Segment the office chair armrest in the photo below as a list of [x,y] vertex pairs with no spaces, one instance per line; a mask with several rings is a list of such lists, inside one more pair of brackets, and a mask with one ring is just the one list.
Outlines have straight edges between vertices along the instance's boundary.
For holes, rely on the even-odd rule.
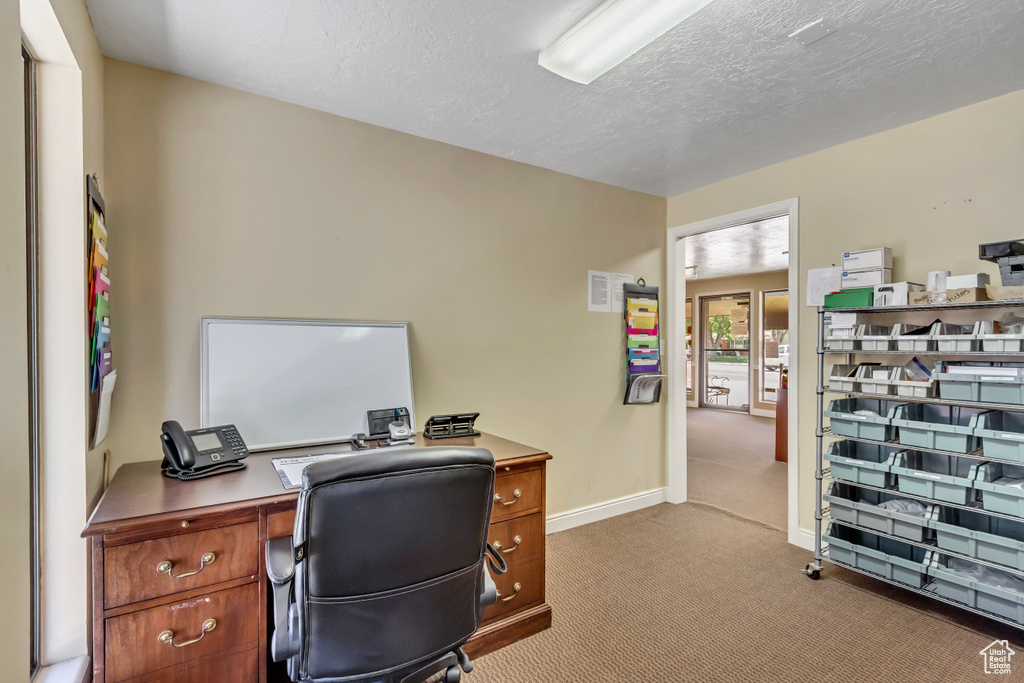
[[270,644],[272,660],[279,663],[299,653],[300,636],[298,618],[298,613],[293,602],[293,582],[295,569],[294,550],[292,543],[292,536],[269,539],[266,546],[266,566],[272,589],[274,606],[274,628]]
[[[480,598],[480,612],[482,617],[483,608],[497,603],[497,590],[496,585],[492,578],[491,573],[498,574],[504,574],[507,570],[507,566],[504,560],[494,547],[489,542],[484,549],[485,565],[483,569],[484,579],[484,583]],[[489,565],[491,571],[486,570]]]

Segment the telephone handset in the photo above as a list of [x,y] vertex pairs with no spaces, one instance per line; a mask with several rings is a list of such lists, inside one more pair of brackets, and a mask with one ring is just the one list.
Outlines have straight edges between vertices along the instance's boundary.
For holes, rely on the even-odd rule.
[[232,425],[197,429],[186,432],[177,421],[167,421],[162,424],[161,440],[165,457],[161,468],[165,475],[183,480],[191,480],[244,469],[247,465],[240,461],[250,454],[236,428]]

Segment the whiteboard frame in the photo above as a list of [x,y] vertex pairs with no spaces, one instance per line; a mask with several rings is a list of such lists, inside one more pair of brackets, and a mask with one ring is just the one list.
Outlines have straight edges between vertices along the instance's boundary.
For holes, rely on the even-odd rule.
[[[409,338],[409,322],[350,321],[271,318],[210,317],[203,316],[200,321],[200,428],[209,427],[209,406],[208,331],[211,324],[244,324],[309,326],[328,327],[361,327],[400,328],[404,330],[408,352],[408,370],[410,392],[413,398],[408,407],[410,415],[410,423],[414,430],[416,425],[414,401],[415,393],[414,389],[411,358],[412,350]],[[355,435],[351,434],[325,440],[314,439],[305,441],[285,442],[257,446],[248,449],[252,452],[274,451],[292,448],[345,442]]]

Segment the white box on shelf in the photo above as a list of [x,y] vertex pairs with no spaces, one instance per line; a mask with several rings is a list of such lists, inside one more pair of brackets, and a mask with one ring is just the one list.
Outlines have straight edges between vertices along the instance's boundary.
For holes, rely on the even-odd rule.
[[892,248],[885,247],[873,249],[849,252],[843,253],[842,266],[843,271],[848,271],[874,269],[892,269]]
[[909,305],[909,292],[925,291],[924,285],[918,283],[906,282],[893,283],[881,284],[875,286],[874,299],[873,305],[877,307],[884,306],[905,306]]
[[947,276],[946,281],[946,289],[977,288],[982,288],[990,283],[990,275],[983,273],[952,276]]
[[891,269],[887,268],[877,268],[875,269],[848,271],[843,271],[842,275],[841,284],[841,289],[849,289],[865,287],[872,287],[878,285],[891,283]]

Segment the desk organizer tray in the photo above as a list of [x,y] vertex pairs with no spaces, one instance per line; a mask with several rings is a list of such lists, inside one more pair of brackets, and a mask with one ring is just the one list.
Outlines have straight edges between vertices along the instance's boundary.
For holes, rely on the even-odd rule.
[[[975,478],[974,487],[981,492],[982,506],[985,510],[1009,515],[1024,518],[1024,465],[1005,465],[998,463],[985,463],[979,467]],[[1010,485],[1018,482],[1020,486]]]
[[858,332],[858,335],[860,339],[861,349],[867,351],[887,351],[896,350],[896,339],[892,337],[893,330],[892,326],[874,325],[863,324]]
[[829,464],[832,477],[855,483],[885,488],[892,486],[894,478],[891,472],[891,457],[896,448],[885,444],[873,444],[844,440],[832,442],[823,457]]
[[864,365],[862,368],[860,382],[860,393],[883,395],[896,395],[896,386],[893,381],[897,371],[903,369],[897,366],[874,366]]
[[982,416],[974,433],[979,437],[984,454],[989,458],[1015,461],[1024,463],[1024,413],[1007,411],[990,411]]
[[905,446],[943,450],[961,453],[967,453],[978,449],[978,438],[973,434],[980,421],[980,416],[987,412],[983,409],[933,404],[910,404],[901,406],[896,410],[891,423],[898,431],[900,443]]
[[893,455],[891,470],[896,476],[898,490],[904,493],[961,505],[965,505],[974,500],[975,494],[973,487],[978,465],[973,461],[953,456],[917,451],[900,451]]
[[[1016,363],[959,363],[941,362],[936,368],[935,376],[939,386],[939,397],[963,401],[977,401],[1018,405],[1024,405],[1024,364]],[[959,368],[961,372],[949,372],[953,368]]]
[[825,327],[824,348],[829,351],[850,352],[860,349],[859,337],[857,339],[857,334],[859,326],[851,328],[837,328]]
[[937,351],[947,353],[969,352],[978,350],[977,324],[961,325],[938,322],[933,325],[931,335],[935,339]]
[[[1015,582],[1017,578],[1002,571],[955,558],[950,558],[939,553],[931,553],[927,573],[934,581],[932,589],[941,596],[972,608],[991,613],[1024,625],[1024,593],[1004,587],[993,585],[992,581]],[[1023,584],[1024,579],[1018,579]],[[1024,590],[1024,584],[1019,589]]]
[[[896,407],[903,405],[892,401],[869,398],[847,398],[832,400],[822,415],[830,419],[832,434],[887,442],[893,438],[894,430],[890,423]],[[857,411],[866,411],[872,414],[857,414]]]
[[892,335],[896,342],[897,350],[907,352],[922,352],[934,350],[936,342],[931,337],[931,325],[920,326],[901,323],[897,323],[893,329]]
[[860,379],[858,375],[862,366],[855,364],[834,364],[831,368],[828,379],[828,387],[831,391],[857,393],[860,389]]
[[934,505],[929,513],[928,526],[934,530],[938,548],[1024,571],[1024,521],[1017,521],[982,513]]
[[933,511],[933,506],[925,506],[915,500],[906,503],[922,505],[922,511],[918,514],[906,511],[882,508],[878,505],[900,499],[899,495],[886,493],[869,489],[863,489],[839,482],[832,482],[823,497],[829,504],[830,516],[837,521],[844,522],[922,543],[931,532],[926,522]]
[[896,368],[892,376],[891,383],[895,389],[897,396],[902,396],[916,398],[928,398],[935,397],[937,390],[937,385],[934,379],[930,379],[926,381],[910,379],[905,367]]
[[924,586],[927,576],[927,562],[929,558],[929,550],[893,539],[884,538],[872,533],[832,523],[826,536],[830,557],[838,561],[901,583],[920,588]]

